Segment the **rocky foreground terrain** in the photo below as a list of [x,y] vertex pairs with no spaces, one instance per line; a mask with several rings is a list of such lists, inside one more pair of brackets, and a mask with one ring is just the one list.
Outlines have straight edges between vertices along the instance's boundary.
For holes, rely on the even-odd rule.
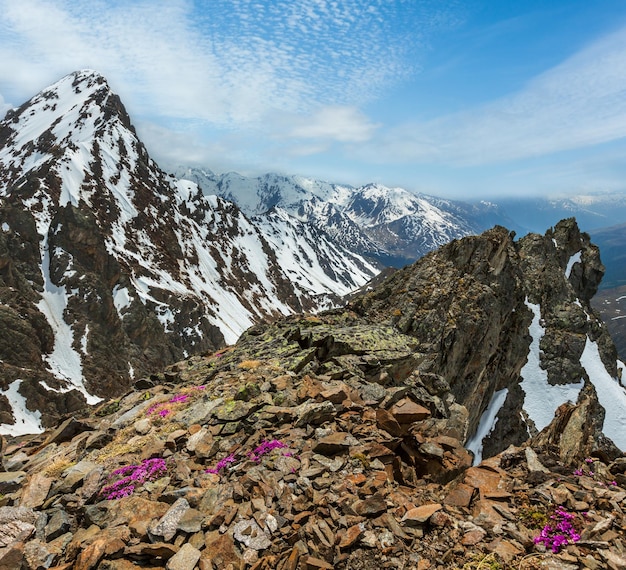
[[[622,393],[614,345],[588,305],[603,272],[596,249],[569,219],[542,236],[531,235],[517,241],[503,228],[453,242],[339,309],[317,315],[301,315],[254,326],[232,347],[177,363],[161,373],[139,379],[126,395],[74,416],[42,434],[9,438],[3,444],[0,480],[0,568],[125,570],[138,567],[177,570],[206,570],[535,569],[626,569],[626,457],[607,433],[625,419],[624,408],[601,405],[603,387],[586,354],[591,343],[598,348],[598,361]],[[528,369],[535,344],[541,344],[541,364],[552,380],[541,393],[531,393]],[[541,426],[536,404],[548,405],[555,385],[577,395],[550,410],[550,421]],[[543,335],[538,341],[536,306],[540,306]],[[495,394],[507,396],[494,408]]]

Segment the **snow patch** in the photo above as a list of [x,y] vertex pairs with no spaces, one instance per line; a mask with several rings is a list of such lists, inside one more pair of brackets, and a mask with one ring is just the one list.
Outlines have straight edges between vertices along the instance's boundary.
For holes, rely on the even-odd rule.
[[81,357],[73,346],[74,336],[72,328],[64,319],[64,313],[68,303],[68,296],[64,288],[56,285],[50,279],[50,260],[47,236],[41,242],[42,273],[44,286],[40,301],[37,305],[38,309],[44,314],[54,333],[54,347],[52,353],[43,356],[54,376],[63,381],[68,382],[75,388],[84,395],[88,404],[95,404],[103,399],[88,393],[83,382]]
[[581,262],[581,250],[570,257],[565,272],[566,279],[569,279],[571,274],[572,269],[575,264]]
[[569,401],[576,402],[579,394],[584,386],[584,379],[575,384],[551,385],[548,381],[547,372],[540,367],[540,342],[545,333],[545,329],[540,324],[541,318],[539,305],[530,303],[527,298],[524,303],[533,313],[533,319],[528,331],[532,339],[527,361],[520,373],[523,380],[520,385],[525,394],[523,408],[534,423],[537,430],[540,431],[552,421],[554,413],[559,406]]
[[119,287],[116,285],[113,290],[112,293],[114,305],[121,319],[122,317],[122,311],[127,308],[131,306],[131,298],[128,289],[124,287]]
[[[608,373],[600,357],[597,343],[587,338],[586,343],[580,361],[595,388],[599,402],[605,410],[605,417],[602,431],[608,437],[622,450],[626,452],[626,392],[619,382]],[[624,368],[622,363],[618,361],[621,365],[622,375]]]
[[498,420],[497,415],[504,404],[508,394],[508,388],[497,391],[493,394],[489,404],[481,416],[476,432],[466,444],[466,448],[474,453],[474,458],[473,465],[477,465],[482,461],[483,443],[484,439],[493,432]]
[[81,348],[82,352],[84,355],[88,355],[88,342],[89,326],[88,323],[85,327],[85,330],[83,335],[81,339]]
[[38,411],[32,411],[27,408],[26,400],[19,391],[22,380],[18,379],[11,383],[6,391],[0,390],[0,394],[4,395],[10,403],[15,420],[15,424],[4,424],[0,425],[0,434],[4,435],[17,436],[29,434],[41,433],[45,430],[41,425],[41,413]]

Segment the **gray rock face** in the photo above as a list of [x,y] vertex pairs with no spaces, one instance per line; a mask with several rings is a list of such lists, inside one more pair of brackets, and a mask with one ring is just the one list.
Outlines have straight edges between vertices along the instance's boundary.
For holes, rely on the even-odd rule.
[[171,540],[177,532],[179,523],[182,518],[190,508],[188,501],[184,498],[180,498],[174,503],[161,519],[157,521],[149,527],[150,534],[155,537],[160,537],[167,541]]
[[38,517],[37,513],[32,509],[24,507],[6,507],[0,507],[0,547],[6,547],[18,541],[24,541],[34,534],[36,529],[35,525]]
[[[561,222],[543,236],[531,234],[517,241],[505,228],[497,227],[481,235],[454,241],[393,275],[379,288],[353,301],[350,307],[367,319],[392,323],[402,332],[415,338],[422,356],[416,368],[419,372],[440,376],[448,383],[456,401],[466,407],[469,413],[469,435],[474,433],[495,392],[506,389],[507,395],[491,431],[483,441],[483,456],[487,457],[501,451],[511,444],[517,445],[539,430],[525,409],[532,398],[542,398],[542,394],[525,394],[522,385],[522,369],[527,362],[531,341],[529,330],[533,317],[531,305],[539,307],[544,334],[540,341],[540,366],[547,374],[548,385],[571,385],[591,382],[580,361],[587,339],[596,343],[608,373],[617,378],[616,352],[610,337],[590,306],[590,299],[596,291],[604,271],[597,247],[591,244],[588,235],[580,232],[574,220],[570,219]],[[602,421],[595,421],[594,435],[599,439]]]

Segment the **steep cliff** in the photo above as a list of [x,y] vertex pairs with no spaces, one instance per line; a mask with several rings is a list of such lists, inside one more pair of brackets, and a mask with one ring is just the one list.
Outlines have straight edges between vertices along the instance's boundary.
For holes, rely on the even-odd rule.
[[598,420],[589,441],[589,449],[606,441],[598,436],[602,426],[622,449],[626,448],[623,429],[626,424],[624,393],[615,348],[607,331],[590,306],[590,299],[596,291],[603,272],[598,250],[578,228],[574,219],[562,221],[544,235],[530,234],[518,240],[504,228],[497,227],[479,236],[457,240],[426,256],[413,265],[397,272],[375,290],[353,301],[350,307],[369,322],[387,322],[415,340],[422,357],[416,371],[437,375],[447,382],[457,402],[466,407],[469,415],[469,434],[479,434],[469,445],[475,451],[488,456],[525,440],[547,426],[560,405],[593,394],[607,411],[607,418]]

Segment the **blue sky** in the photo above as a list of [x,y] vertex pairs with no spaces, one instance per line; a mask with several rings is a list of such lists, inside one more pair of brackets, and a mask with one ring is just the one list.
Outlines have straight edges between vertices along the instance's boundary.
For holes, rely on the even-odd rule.
[[0,112],[20,104],[70,71],[89,67],[102,73],[122,99],[150,153],[160,163],[203,165],[219,173],[232,170],[251,175],[274,171],[357,185],[374,181],[440,196],[463,198],[625,191],[626,179],[626,3],[622,0],[571,1],[439,0],[143,0],[0,0]]

